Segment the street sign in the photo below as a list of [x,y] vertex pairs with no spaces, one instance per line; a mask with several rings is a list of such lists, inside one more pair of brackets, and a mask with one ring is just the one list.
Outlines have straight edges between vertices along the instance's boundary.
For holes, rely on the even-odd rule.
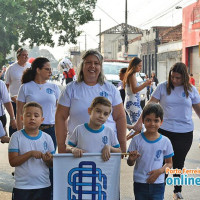
[[70,54],[73,55],[80,55],[80,51],[70,51]]

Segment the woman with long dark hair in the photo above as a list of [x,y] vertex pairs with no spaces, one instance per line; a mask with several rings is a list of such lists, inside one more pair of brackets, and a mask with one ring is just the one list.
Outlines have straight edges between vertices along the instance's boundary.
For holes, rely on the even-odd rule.
[[151,81],[150,79],[146,80],[147,81],[140,85],[138,84],[136,77],[136,73],[140,72],[142,68],[142,61],[140,58],[136,57],[134,57],[129,63],[123,82],[124,87],[126,92],[125,102],[124,105],[125,109],[128,114],[131,121],[131,123],[135,123],[138,119],[142,111],[142,109],[140,103],[140,96],[139,92],[143,89],[149,85],[151,85]]
[[[24,104],[33,101],[39,103],[42,107],[44,120],[42,125],[41,123],[40,129],[50,135],[54,143],[55,151],[57,146],[55,134],[55,114],[58,98],[60,94],[60,90],[57,85],[47,82],[52,74],[52,70],[50,65],[50,61],[46,58],[42,57],[38,57],[32,62],[31,67],[25,71],[22,77],[22,84],[19,90],[17,101],[17,129],[19,130],[23,128],[23,125],[21,119]],[[53,186],[53,171],[50,167],[50,177],[51,183]]]
[[[189,77],[186,66],[183,62],[179,62],[174,64],[171,68],[169,72],[168,80],[164,82],[159,84],[153,93],[150,102],[160,103],[164,111],[163,123],[159,129],[159,133],[169,138],[172,144],[174,150],[173,163],[173,169],[182,169],[184,166],[185,159],[189,151],[192,144],[193,138],[193,133],[194,127],[192,119],[192,107],[200,118],[200,98],[199,94],[197,90],[194,86],[189,83]],[[182,194],[181,196],[182,186],[174,186],[174,194],[173,199],[183,199]],[[136,125],[132,127],[136,130],[140,130],[142,122],[141,123],[141,116]],[[177,177],[180,177],[180,174],[173,174]]]

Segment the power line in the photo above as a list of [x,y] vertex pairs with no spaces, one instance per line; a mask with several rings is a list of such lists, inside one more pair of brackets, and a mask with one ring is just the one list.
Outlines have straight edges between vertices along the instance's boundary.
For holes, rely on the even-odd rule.
[[117,25],[121,24],[119,23],[112,17],[105,11],[97,5],[95,6],[97,7],[103,12],[116,23],[117,23]]
[[155,20],[157,20],[157,19],[162,17],[169,13],[170,11],[171,13],[172,8],[173,10],[175,6],[179,4],[180,4],[181,1],[184,1],[182,0],[180,0],[180,1],[174,4],[170,7],[158,14],[147,21],[139,25],[139,27],[144,26],[150,23]]
[[169,13],[179,4],[179,7],[180,6],[189,5],[190,2],[194,2],[194,0],[188,1],[182,4],[180,4],[183,0],[180,0],[180,1],[174,4],[170,7],[168,8],[164,11],[161,12],[163,13],[160,13],[153,17],[147,21],[142,23],[143,24],[138,25],[139,27],[144,26],[148,24],[149,24],[155,20],[156,20],[163,17]]

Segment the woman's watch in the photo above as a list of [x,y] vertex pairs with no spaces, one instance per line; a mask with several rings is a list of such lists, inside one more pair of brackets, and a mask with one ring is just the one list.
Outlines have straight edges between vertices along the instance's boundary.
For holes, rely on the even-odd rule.
[[9,119],[11,120],[9,121],[14,120],[15,120],[15,117],[13,117]]

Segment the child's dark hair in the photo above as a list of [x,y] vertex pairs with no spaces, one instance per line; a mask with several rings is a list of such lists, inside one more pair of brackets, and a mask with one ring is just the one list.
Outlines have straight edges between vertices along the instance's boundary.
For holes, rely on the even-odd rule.
[[142,119],[144,120],[144,118],[148,115],[153,114],[151,113],[155,114],[156,118],[160,118],[162,122],[164,113],[163,109],[160,104],[151,102],[149,103],[144,107],[142,115]]
[[127,67],[123,67],[125,68],[121,68],[119,73],[121,74],[125,74],[127,70]]
[[27,103],[23,106],[23,114],[25,110],[25,109],[29,107],[35,107],[40,109],[43,116],[43,111],[42,107],[39,103],[35,102],[29,102]]
[[98,104],[99,104],[110,107],[111,109],[112,105],[111,103],[107,98],[100,96],[95,98],[94,98],[90,106],[90,109],[92,109]]

